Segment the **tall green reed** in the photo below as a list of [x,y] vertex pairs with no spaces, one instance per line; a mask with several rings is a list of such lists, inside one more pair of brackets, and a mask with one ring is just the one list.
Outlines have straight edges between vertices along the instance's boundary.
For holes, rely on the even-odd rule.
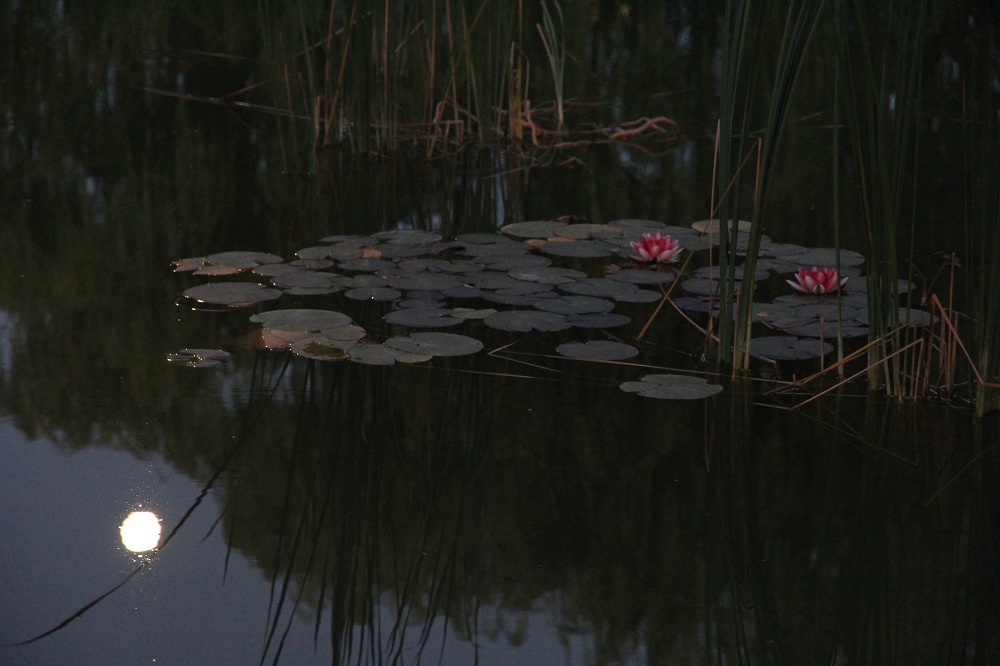
[[[797,80],[824,4],[824,0],[806,0],[785,6],[774,3],[755,4],[744,0],[733,0],[725,6],[723,60],[726,64],[720,91],[720,127],[718,179],[720,232],[720,291],[723,295],[719,335],[723,357],[737,369],[747,369],[749,365],[755,266],[764,230],[768,188],[774,176],[783,132],[787,124]],[[767,44],[778,20],[782,25],[773,72],[765,71]],[[744,166],[751,150],[757,150],[757,169],[752,186],[747,183],[748,171]],[[737,236],[739,217],[750,210],[750,231],[744,241]],[[738,290],[736,275],[737,253],[745,250],[744,276]],[[769,75],[772,82],[770,94],[761,102],[759,81]],[[762,117],[763,130],[750,130]],[[751,201],[749,206],[742,202],[749,193]]]

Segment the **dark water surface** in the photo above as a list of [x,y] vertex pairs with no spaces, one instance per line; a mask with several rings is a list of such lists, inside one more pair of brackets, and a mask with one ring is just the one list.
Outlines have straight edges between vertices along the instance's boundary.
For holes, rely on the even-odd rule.
[[[474,356],[385,368],[313,361],[253,348],[251,311],[194,312],[174,302],[197,279],[170,271],[171,260],[238,248],[289,255],[327,235],[412,227],[441,233],[492,232],[504,223],[572,214],[594,221],[646,217],[684,226],[706,216],[711,178],[712,92],[625,97],[622,118],[662,113],[677,118],[687,134],[677,149],[659,158],[604,146],[534,168],[501,152],[471,150],[451,159],[325,155],[314,174],[291,166],[271,115],[149,93],[148,88],[215,97],[253,82],[253,60],[213,58],[191,48],[247,55],[254,18],[208,19],[169,9],[116,15],[10,2],[3,10],[0,167],[0,664],[258,663],[631,664],[701,663],[988,664],[1000,655],[1000,494],[996,418],[974,421],[965,407],[887,403],[855,387],[797,411],[762,393],[754,380],[731,383],[715,398],[684,403],[644,399],[617,389],[652,368],[702,368],[700,339],[680,317],[665,316],[642,343],[634,339],[653,306],[628,306],[635,323],[617,334],[640,348],[639,366],[601,366],[555,358],[553,349],[580,332],[514,336],[471,323],[457,331],[483,338],[487,350]],[[813,196],[808,168],[786,176],[769,233],[788,243],[832,243],[824,218],[829,203]],[[698,24],[671,23],[676,68],[651,68],[656,93],[689,90],[711,72]],[[138,508],[156,512],[169,539],[154,556],[129,553],[119,539],[118,525]],[[333,297],[281,301],[281,306],[342,308],[380,337],[392,335],[379,306]],[[235,356],[219,368],[193,369],[167,364],[167,354],[185,347],[221,347]],[[829,136],[800,134],[789,140],[820,146]]]

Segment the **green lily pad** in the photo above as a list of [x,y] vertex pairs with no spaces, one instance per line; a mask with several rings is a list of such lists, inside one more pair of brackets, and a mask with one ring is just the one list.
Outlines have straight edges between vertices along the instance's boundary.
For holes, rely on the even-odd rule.
[[496,255],[486,255],[478,257],[472,260],[476,264],[483,265],[485,268],[496,271],[508,271],[513,269],[534,268],[547,266],[551,265],[552,260],[544,256],[532,254],[516,254],[512,255],[502,254]]
[[704,378],[685,375],[669,374],[653,374],[644,376],[638,381],[624,382],[620,387],[623,391],[637,393],[641,396],[661,399],[680,400],[703,399],[722,392],[723,388],[718,385],[709,384]]
[[351,323],[351,318],[345,314],[336,311],[315,309],[284,309],[259,313],[250,317],[250,321],[262,324],[265,328],[289,331],[318,331],[346,325]]
[[392,287],[409,291],[420,290],[438,290],[454,288],[463,286],[463,281],[454,275],[422,271],[418,272],[399,273],[386,277],[386,284]]
[[398,244],[421,245],[440,241],[442,237],[436,233],[419,230],[415,230],[398,229],[374,233],[372,237],[382,241]]
[[420,308],[416,307],[392,311],[386,314],[382,319],[388,323],[410,327],[424,328],[445,327],[457,325],[463,322],[463,318],[454,316],[452,310],[445,308]]
[[[837,250],[833,248],[810,248],[804,252],[785,257],[790,261],[802,267],[832,267],[837,265]],[[851,250],[841,249],[839,253],[841,267],[860,266],[865,260],[864,255]]]
[[347,349],[357,343],[353,341],[334,340],[323,336],[310,336],[296,340],[290,344],[290,350],[297,355],[307,358],[324,361],[339,361],[346,360],[349,355]]
[[551,221],[525,221],[506,225],[501,227],[500,231],[505,234],[520,238],[549,238],[559,229],[568,226],[565,222]]
[[556,349],[557,353],[569,358],[585,360],[618,361],[638,356],[639,350],[629,345],[614,341],[595,340],[584,343],[578,342],[570,342],[560,345]]
[[547,299],[537,302],[534,307],[540,310],[567,315],[605,313],[610,312],[615,306],[613,302],[595,297],[579,295],[569,295],[569,296]]
[[478,340],[467,336],[440,332],[419,332],[404,336],[398,336],[386,340],[385,346],[405,352],[433,356],[456,356],[473,354],[483,349],[483,344]]
[[612,249],[604,243],[586,240],[569,240],[565,241],[558,241],[548,242],[540,247],[540,251],[546,254],[555,256],[575,258],[597,258],[606,257],[612,254]]
[[582,223],[566,225],[555,230],[555,235],[559,237],[580,240],[621,237],[623,233],[621,228],[608,225]]
[[382,270],[391,270],[397,268],[394,262],[382,259],[374,259],[358,258],[341,261],[338,265],[339,268],[346,271],[369,273]]
[[244,251],[229,251],[207,255],[206,260],[212,264],[230,266],[235,268],[250,269],[262,264],[279,263],[283,262],[283,258],[274,254],[258,252]]
[[392,301],[398,298],[402,295],[400,291],[385,287],[360,287],[346,291],[343,295],[353,300],[388,301]]
[[233,307],[247,307],[279,298],[283,294],[280,290],[266,287],[258,283],[246,282],[216,282],[197,286],[188,289],[183,292],[183,296],[200,303]]
[[576,328],[606,329],[610,328],[614,328],[626,325],[631,322],[631,318],[626,315],[619,313],[609,312],[607,313],[577,314],[571,315],[566,315],[566,321],[572,326]]
[[403,363],[417,363],[429,361],[433,356],[422,354],[415,354],[391,348],[381,344],[363,344],[351,348],[348,360],[354,363],[379,366],[391,366],[398,362]]
[[321,273],[300,269],[290,269],[279,273],[271,277],[271,282],[275,287],[286,288],[339,289],[337,283],[339,276],[329,273]]
[[330,246],[328,245],[303,248],[295,252],[295,256],[302,260],[310,261],[329,260],[330,256]]
[[[705,234],[717,235],[720,231],[720,223],[718,219],[711,219],[698,221],[691,224],[691,228],[700,233]],[[737,230],[740,232],[749,233],[752,227],[751,222],[744,220],[739,220],[737,223]],[[726,224],[730,225],[731,221],[727,219]]]
[[582,278],[586,278],[587,274],[583,272],[566,268],[547,266],[542,267],[524,268],[516,268],[508,271],[507,274],[511,277],[517,280],[529,282],[534,282],[549,285],[557,285],[575,281]]
[[517,310],[513,311],[502,311],[488,316],[483,320],[486,325],[494,329],[519,332],[539,331],[548,332],[566,330],[572,326],[563,315],[535,310]]
[[608,277],[611,280],[637,285],[666,284],[671,282],[675,279],[676,273],[671,270],[628,269],[624,269],[609,274]]
[[751,354],[773,360],[802,360],[822,356],[832,351],[834,347],[828,343],[809,338],[804,339],[790,336],[765,336],[751,339],[749,349]]

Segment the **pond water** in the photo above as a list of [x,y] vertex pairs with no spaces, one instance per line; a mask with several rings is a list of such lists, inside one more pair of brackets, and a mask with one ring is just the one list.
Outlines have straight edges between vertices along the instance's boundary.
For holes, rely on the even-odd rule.
[[[287,167],[273,115],[151,93],[149,87],[213,97],[243,85],[254,64],[209,56],[226,22],[199,24],[180,12],[145,23],[139,44],[129,43],[136,16],[77,15],[59,3],[41,13],[17,4],[5,21],[0,262],[0,661],[13,664],[214,663],[498,664],[991,663],[1000,653],[1000,501],[997,418],[973,419],[966,404],[890,402],[852,384],[795,411],[806,391],[774,395],[758,373],[736,379],[705,360],[704,337],[677,313],[659,315],[647,336],[637,337],[657,303],[615,303],[631,321],[621,328],[519,333],[489,327],[476,317],[446,330],[482,341],[481,352],[389,366],[317,361],[262,347],[253,314],[278,307],[344,311],[377,341],[418,330],[384,321],[394,303],[324,295],[291,295],[254,307],[205,311],[180,298],[185,289],[214,280],[172,270],[171,261],[231,250],[266,252],[285,258],[332,235],[419,229],[450,240],[465,234],[496,234],[504,224],[565,216],[572,221],[657,220],[684,227],[707,216],[711,171],[712,91],[631,100],[623,118],[666,113],[689,129],[677,148],[659,156],[604,146],[535,162],[495,150],[470,150],[430,161],[410,152],[379,158],[328,153],[312,173]],[[774,208],[776,240],[819,246],[834,241],[822,220],[831,203],[811,196],[809,170],[788,175]],[[698,373],[724,390],[704,400],[659,400],[621,391],[620,385],[657,372]],[[619,364],[570,359],[555,351],[564,342],[613,339],[634,346],[639,355]],[[153,511],[162,530],[158,549],[134,553],[122,543],[121,525],[133,511]],[[215,367],[189,368],[167,358],[189,348],[221,349],[233,354]],[[556,257],[555,265],[588,272],[627,259]],[[675,75],[698,80],[711,66],[693,56]],[[705,25],[677,21],[670,28],[690,41]],[[803,133],[793,141],[820,146],[829,136]],[[813,369],[809,363],[780,368],[784,379]],[[844,247],[861,248],[861,230]]]

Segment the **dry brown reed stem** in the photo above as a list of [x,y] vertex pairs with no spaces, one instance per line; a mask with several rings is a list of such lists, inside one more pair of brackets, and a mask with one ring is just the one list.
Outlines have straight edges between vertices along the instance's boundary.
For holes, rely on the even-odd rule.
[[[798,409],[807,404],[823,396],[837,388],[871,371],[876,365],[880,365],[901,354],[914,346],[918,346],[922,347],[925,341],[921,338],[914,341],[887,355],[880,358],[877,363],[868,366],[849,377],[843,379],[805,400],[795,405],[792,409]],[[824,373],[829,372],[834,366],[822,372]]]

